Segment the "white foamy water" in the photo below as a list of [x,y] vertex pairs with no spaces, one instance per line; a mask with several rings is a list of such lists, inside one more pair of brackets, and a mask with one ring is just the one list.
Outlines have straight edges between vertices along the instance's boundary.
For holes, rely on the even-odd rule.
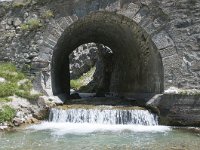
[[137,110],[103,109],[67,109],[65,110],[53,108],[50,112],[49,118],[49,122],[44,122],[40,124],[29,127],[29,129],[40,130],[50,130],[53,134],[58,135],[62,135],[70,133],[71,134],[80,134],[96,132],[104,132],[108,131],[115,132],[123,131],[125,130],[135,132],[165,132],[170,130],[170,128],[165,126],[158,126],[158,117],[146,110]]
[[126,124],[145,125],[152,125],[150,126],[158,125],[158,119],[156,115],[151,113],[147,110],[132,110],[112,109],[101,109],[97,107],[96,109],[68,109],[64,110],[60,109],[54,109],[56,108],[51,109],[49,117],[49,121],[55,122],[59,122],[78,123],[83,123],[102,124],[109,124],[113,125],[118,124]]
[[0,2],[8,1],[7,2],[13,1],[14,0],[0,0]]
[[82,123],[65,123],[47,122],[43,122],[43,123],[29,127],[29,129],[40,130],[51,130],[53,134],[57,135],[72,134],[82,134],[96,132],[104,132],[108,131],[115,132],[125,131],[140,132],[165,132],[170,130],[170,128],[166,126],[153,126],[135,125],[119,125],[101,124]]

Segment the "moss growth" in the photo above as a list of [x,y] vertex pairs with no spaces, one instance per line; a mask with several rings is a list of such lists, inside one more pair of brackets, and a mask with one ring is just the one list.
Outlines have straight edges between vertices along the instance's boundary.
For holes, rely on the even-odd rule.
[[47,10],[42,14],[42,18],[47,19],[54,17],[54,15],[53,11],[49,10]]
[[43,25],[39,19],[32,19],[28,20],[28,21],[29,22],[21,24],[20,28],[21,26],[21,30],[26,31],[31,30],[35,30],[43,26]]
[[94,73],[96,68],[94,67],[92,68],[91,68],[88,72],[84,74],[79,78],[74,80],[70,80],[70,84],[71,88],[76,89],[74,90],[78,90],[82,87],[87,85],[89,80],[91,79]]
[[12,121],[13,117],[15,116],[15,110],[9,106],[8,105],[4,105],[0,110],[0,123],[8,121]]

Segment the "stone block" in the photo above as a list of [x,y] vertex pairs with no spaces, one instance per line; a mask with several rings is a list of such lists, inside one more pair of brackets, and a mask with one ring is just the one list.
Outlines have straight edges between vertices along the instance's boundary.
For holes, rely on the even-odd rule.
[[152,39],[155,44],[156,45],[158,49],[163,49],[170,46],[174,46],[174,42],[173,41],[166,32],[167,31],[161,31],[161,32],[155,35],[154,35]]

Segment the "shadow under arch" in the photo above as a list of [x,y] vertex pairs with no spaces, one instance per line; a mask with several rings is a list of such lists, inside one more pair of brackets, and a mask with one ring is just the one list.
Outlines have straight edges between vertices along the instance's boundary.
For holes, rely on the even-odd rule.
[[83,44],[92,42],[97,43],[101,43],[111,48],[114,54],[113,57],[113,71],[111,76],[111,80],[110,84],[109,91],[121,95],[139,94],[143,94],[147,93],[154,94],[163,92],[164,84],[164,77],[162,60],[160,54],[158,50],[152,41],[149,35],[136,23],[132,20],[122,15],[110,12],[96,12],[90,14],[83,18],[75,22],[71,25],[65,29],[54,48],[51,65],[51,69],[52,85],[53,94],[62,98],[66,99],[70,94],[69,56],[70,53],[79,46]]

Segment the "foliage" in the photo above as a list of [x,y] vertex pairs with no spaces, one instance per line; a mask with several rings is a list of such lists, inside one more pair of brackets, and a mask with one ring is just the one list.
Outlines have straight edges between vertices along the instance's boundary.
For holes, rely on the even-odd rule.
[[17,91],[15,94],[20,97],[30,100],[36,100],[40,97],[38,96],[41,96],[41,94],[31,94],[30,91]]
[[14,9],[15,8],[21,8],[26,6],[31,3],[32,0],[24,0],[22,1],[21,1],[17,2],[19,1],[14,1],[12,5]]
[[14,65],[10,63],[0,63],[0,77],[5,78],[6,80],[6,82],[0,84],[0,102],[3,101],[8,101],[11,99],[7,98],[10,96],[17,95],[17,96],[31,100],[37,100],[40,95],[41,94],[31,94],[32,84],[32,82],[28,79],[26,79],[26,75],[19,71],[18,71]]
[[54,17],[54,15],[53,11],[49,10],[47,10],[42,14],[42,18],[47,19],[52,18],[50,17]]
[[20,2],[15,2],[14,4],[13,2],[13,7],[16,8],[20,8],[24,6],[25,6],[25,4]]
[[20,28],[21,26],[21,30],[27,31],[28,30],[35,30],[43,26],[43,25],[39,19],[31,19],[29,20],[25,23],[21,24]]
[[0,102],[8,102],[12,100],[11,98],[7,97],[0,97]]
[[25,75],[16,69],[16,68],[13,64],[9,63],[0,63],[0,77],[4,78],[8,81],[12,82],[16,82],[25,78]]
[[6,97],[14,95],[17,90],[17,84],[15,83],[2,83],[4,84],[0,84],[0,97]]
[[70,84],[71,88],[76,89],[74,90],[78,90],[82,87],[88,84],[87,80],[90,80],[92,77],[95,71],[95,67],[93,67],[94,68],[90,68],[92,69],[87,72],[88,73],[83,74],[80,78],[74,80],[70,80]]
[[15,110],[9,106],[8,105],[4,105],[0,110],[0,123],[7,121],[11,121],[15,115]]

